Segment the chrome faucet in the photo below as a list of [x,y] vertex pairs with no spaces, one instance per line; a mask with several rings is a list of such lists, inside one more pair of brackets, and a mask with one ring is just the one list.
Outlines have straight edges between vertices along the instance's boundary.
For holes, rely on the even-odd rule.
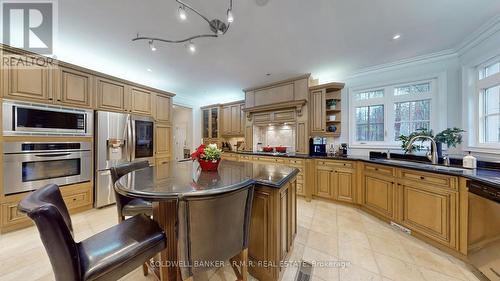
[[439,160],[437,150],[437,146],[435,141],[432,137],[423,135],[419,136],[416,136],[410,139],[406,148],[407,151],[410,151],[412,148],[414,142],[418,139],[426,139],[430,141],[432,146],[432,152],[427,152],[427,158],[431,161],[433,165],[437,165]]

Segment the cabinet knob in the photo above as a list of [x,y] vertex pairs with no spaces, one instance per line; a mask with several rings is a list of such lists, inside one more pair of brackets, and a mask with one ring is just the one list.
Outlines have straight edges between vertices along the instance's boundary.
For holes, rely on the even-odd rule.
[[378,171],[380,169],[376,168],[375,167],[375,171]]
[[423,180],[426,178],[423,176],[421,176],[420,179]]

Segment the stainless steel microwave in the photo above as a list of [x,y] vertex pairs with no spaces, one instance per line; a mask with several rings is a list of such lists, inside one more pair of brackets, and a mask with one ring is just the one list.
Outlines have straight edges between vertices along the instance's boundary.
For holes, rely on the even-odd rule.
[[69,108],[50,105],[35,104],[22,102],[3,101],[3,135],[61,135],[84,136],[93,136],[93,111],[91,110]]

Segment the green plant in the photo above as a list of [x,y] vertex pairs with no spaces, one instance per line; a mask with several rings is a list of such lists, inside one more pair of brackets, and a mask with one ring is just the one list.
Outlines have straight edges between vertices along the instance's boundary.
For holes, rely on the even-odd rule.
[[425,146],[421,145],[423,141],[420,142],[420,145],[415,143],[414,143],[410,149],[407,149],[408,143],[413,137],[418,136],[429,136],[434,138],[433,132],[432,130],[428,130],[424,128],[419,129],[407,136],[403,135],[400,135],[397,140],[401,141],[402,142],[401,146],[405,152],[406,152],[410,153],[415,151],[419,151],[425,148]]
[[337,100],[333,99],[332,100],[328,100],[327,102],[327,106],[336,106],[337,104]]
[[453,127],[455,128],[449,128],[439,133],[434,137],[435,141],[440,143],[444,143],[449,147],[456,147],[457,145],[462,143],[463,141],[462,133],[466,131],[459,128]]
[[204,155],[203,159],[211,161],[219,160],[221,157],[222,150],[218,149],[216,144],[210,144],[205,148],[204,153]]

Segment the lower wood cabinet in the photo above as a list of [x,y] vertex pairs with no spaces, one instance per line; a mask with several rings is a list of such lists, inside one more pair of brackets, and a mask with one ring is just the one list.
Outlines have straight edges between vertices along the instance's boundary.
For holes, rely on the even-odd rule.
[[[29,192],[5,197],[1,200],[0,207],[0,232],[3,233],[26,227],[32,224],[32,221],[24,214],[18,211],[17,206],[22,199],[29,194]],[[93,206],[93,185],[90,181],[85,183],[82,183],[65,186],[60,186],[62,195],[68,209],[71,214],[91,209]]]
[[156,158],[155,160],[156,180],[160,181],[163,180],[167,179],[171,177],[170,172],[169,165],[170,167],[171,158],[169,157],[164,157],[162,158]]
[[441,188],[434,186],[430,186],[424,183],[418,181],[414,182],[405,181],[400,187],[401,199],[401,209],[400,216],[402,225],[421,235],[426,236],[434,241],[449,247],[458,249],[457,237],[459,229],[458,226],[458,192],[450,188]]
[[336,161],[322,161],[317,161],[316,176],[316,186],[315,195],[323,198],[352,203],[355,201],[355,184],[354,186],[355,179],[354,170],[349,169],[353,167],[352,163],[347,163]]
[[334,173],[334,182],[336,182],[337,186],[337,188],[333,190],[336,191],[335,198],[336,200],[341,201],[353,203],[355,198],[354,197],[354,186],[353,184],[354,180],[354,176],[352,173],[344,172],[339,172],[341,171]]
[[364,176],[363,191],[363,196],[362,203],[364,207],[374,212],[383,217],[390,219],[395,219],[395,209],[396,189],[396,185],[393,179],[389,179],[384,177],[369,174]]
[[249,249],[249,258],[255,266],[249,268],[250,273],[256,278],[260,280],[278,280],[286,268],[281,267],[280,263],[288,259],[297,230],[296,213],[296,180],[292,180],[287,184],[279,189],[256,185],[255,189],[251,219]]
[[156,157],[160,158],[163,157],[170,157],[171,155],[172,139],[172,129],[170,125],[166,124],[157,123],[155,127],[155,145]]
[[329,169],[318,168],[316,171],[316,191],[315,195],[320,197],[329,199],[333,199],[334,194],[333,193],[333,182],[331,174],[333,172]]

